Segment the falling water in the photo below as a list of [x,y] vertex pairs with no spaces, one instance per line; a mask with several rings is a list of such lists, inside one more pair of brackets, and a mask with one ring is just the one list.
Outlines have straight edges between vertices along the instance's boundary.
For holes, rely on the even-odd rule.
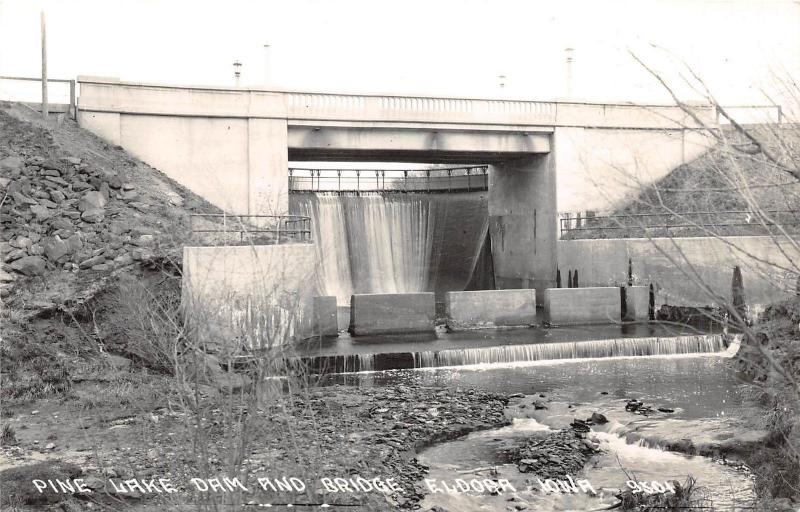
[[723,335],[694,335],[671,337],[656,337],[594,340],[590,341],[528,344],[418,352],[414,354],[414,365],[418,368],[525,362],[547,360],[618,357],[637,356],[671,355],[720,352],[729,346]]
[[470,281],[488,229],[488,213],[485,196],[480,193],[450,194],[394,194],[368,193],[354,194],[322,192],[291,195],[291,208],[294,213],[312,217],[317,254],[321,264],[320,287],[326,294],[336,296],[340,304],[348,304],[353,293],[409,293],[413,292],[463,290]]

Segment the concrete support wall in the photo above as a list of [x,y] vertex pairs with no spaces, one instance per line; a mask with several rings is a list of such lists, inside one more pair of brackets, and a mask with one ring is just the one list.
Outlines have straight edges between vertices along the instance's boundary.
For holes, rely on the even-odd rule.
[[313,331],[315,335],[325,337],[336,337],[338,334],[338,321],[337,298],[334,296],[315,296],[312,301],[313,309],[313,320],[314,322]]
[[[800,260],[800,253],[794,243],[786,239],[778,240],[765,236],[742,236],[719,238],[702,237],[648,240],[644,239],[560,240],[558,244],[559,266],[563,276],[570,270],[579,270],[581,286],[623,286],[627,281],[628,263],[630,259],[635,279],[642,285],[654,284],[657,290],[655,308],[663,304],[693,306],[718,305],[731,299],[731,284],[734,265],[741,266],[747,303],[756,308],[786,297],[795,290]],[[709,288],[704,290],[701,281]]]
[[489,201],[490,231],[497,289],[536,288],[537,300],[542,301],[544,290],[555,286],[557,249],[556,245],[557,233],[556,174],[554,157],[552,153],[545,155],[538,155],[490,166],[489,179]]
[[498,290],[449,292],[445,294],[445,303],[447,327],[452,330],[461,330],[499,327],[530,326],[536,323],[536,306],[535,289],[520,289],[518,290]]
[[185,247],[183,255],[182,307],[196,340],[210,349],[237,351],[243,347],[266,348],[310,336],[312,332],[312,299],[317,293],[313,286],[317,264],[313,244],[286,244],[282,245],[248,246]]
[[350,310],[350,325],[349,330],[353,335],[396,334],[433,331],[435,327],[435,293],[427,293],[391,294],[357,294],[352,296]]
[[649,286],[628,286],[624,288],[625,304],[625,314],[623,319],[627,321],[640,321],[649,319],[649,305],[650,291]]
[[554,288],[546,290],[544,304],[545,320],[554,325],[595,324],[621,322],[621,312],[620,289],[616,287],[592,287],[590,288]]

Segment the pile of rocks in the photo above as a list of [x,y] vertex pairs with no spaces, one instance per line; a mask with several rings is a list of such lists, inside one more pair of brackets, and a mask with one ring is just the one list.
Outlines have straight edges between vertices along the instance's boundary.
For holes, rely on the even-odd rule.
[[583,467],[591,456],[599,451],[596,444],[584,438],[583,434],[573,429],[564,429],[547,433],[542,437],[533,437],[528,442],[516,455],[518,471],[525,473],[534,473],[540,478],[564,478],[568,475],[576,475]]
[[133,226],[125,212],[146,211],[150,205],[140,200],[135,186],[122,180],[116,173],[94,166],[76,157],[47,158],[40,155],[18,156],[13,155],[0,158],[0,186],[5,192],[5,200],[0,207],[0,222],[2,226],[0,249],[3,265],[0,275],[0,295],[7,296],[18,276],[39,276],[50,270],[61,269],[69,271],[80,270],[108,271],[150,257],[156,231],[149,228]]

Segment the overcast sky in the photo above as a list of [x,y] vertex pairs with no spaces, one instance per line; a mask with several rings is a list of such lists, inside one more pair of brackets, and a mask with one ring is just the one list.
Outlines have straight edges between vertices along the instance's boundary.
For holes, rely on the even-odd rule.
[[[416,0],[390,1],[367,0],[215,1],[149,0],[0,0],[0,75],[36,76],[40,72],[39,11],[43,8],[47,15],[50,77],[72,78],[81,74],[119,77],[125,80],[182,84],[233,85],[233,60],[242,61],[242,85],[264,85],[267,57],[263,45],[270,44],[270,83],[281,88],[359,92],[384,92],[537,99],[563,98],[566,94],[564,48],[574,47],[572,97],[591,100],[667,101],[664,90],[628,55],[630,49],[674,80],[684,60],[703,77],[723,103],[764,103],[762,89],[774,94],[774,73],[800,75],[800,2],[779,0],[640,0],[601,2],[596,0],[513,1],[509,0]],[[498,75],[506,75],[506,86],[500,89]],[[0,82],[0,92],[9,87],[7,82]]]

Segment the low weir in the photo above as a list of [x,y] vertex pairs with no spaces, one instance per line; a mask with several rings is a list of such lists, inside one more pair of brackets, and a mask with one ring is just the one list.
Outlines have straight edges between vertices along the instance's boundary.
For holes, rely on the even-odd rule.
[[667,337],[624,338],[568,342],[504,345],[487,347],[434,350],[414,352],[391,352],[312,356],[304,358],[313,373],[346,373],[400,369],[429,368],[476,365],[601,358],[719,353],[725,351],[730,345],[729,337],[722,334],[697,334]]

